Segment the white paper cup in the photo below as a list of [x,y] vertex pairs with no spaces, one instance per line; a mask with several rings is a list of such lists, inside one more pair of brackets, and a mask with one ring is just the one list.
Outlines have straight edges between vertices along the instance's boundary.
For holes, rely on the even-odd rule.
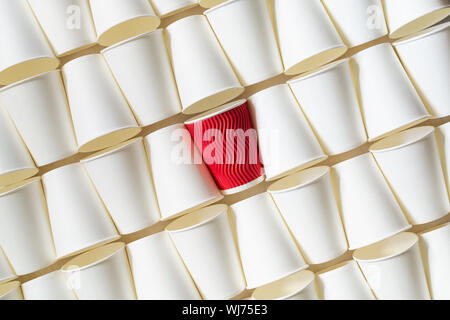
[[302,109],[318,137],[327,154],[332,155],[343,153],[355,148],[367,142],[367,138],[356,92],[348,59],[344,59],[327,65],[316,71],[304,74],[288,82]]
[[70,283],[62,272],[58,270],[45,275],[22,284],[22,290],[25,300],[76,300],[76,297],[71,287]]
[[153,185],[146,154],[143,143],[142,138],[137,138],[123,143],[116,147],[109,148],[89,156],[82,160],[96,189],[113,219],[120,234],[129,234],[146,228],[160,221],[160,216],[159,209]]
[[189,132],[183,124],[176,124],[154,132],[146,137],[152,174],[162,219],[167,220],[196,210],[220,200],[223,198],[206,166],[203,162],[202,157],[198,150],[196,149]]
[[2,215],[0,226],[0,245],[3,249],[17,275],[23,275],[34,272],[53,264],[56,260],[55,251],[41,183],[39,178],[34,178],[0,190],[0,211]]
[[147,126],[175,115],[181,112],[181,107],[177,89],[165,44],[162,29],[158,30],[138,36],[102,50],[102,53],[110,67],[113,74],[132,109],[137,120],[141,126]]
[[450,76],[448,72],[442,72],[442,70],[450,70],[450,62],[448,58],[450,48],[450,21],[423,31],[410,37],[394,42],[393,44],[398,54],[422,99],[434,117],[444,117],[450,115],[450,106],[448,102],[450,99],[450,93],[447,86],[450,81]]
[[136,135],[141,131],[127,103],[113,77],[105,61],[101,55],[96,54],[81,57],[66,63],[62,69],[75,131],[78,142],[80,152],[86,152],[95,151],[115,145],[128,139]]
[[349,260],[321,271],[316,274],[318,286],[321,298],[324,300],[375,300],[375,298],[356,262],[352,260]]
[[438,219],[450,213],[450,204],[434,132],[434,127],[425,126],[411,129],[404,131],[379,141],[371,146],[370,149],[408,218],[412,225],[427,223]]
[[197,286],[203,298],[209,300],[219,300],[230,299],[238,295],[245,290],[246,285],[232,231],[228,214],[228,206],[222,204],[208,207],[185,216],[169,224],[166,229],[169,233],[179,253]]
[[0,102],[8,111],[16,127],[20,133],[30,152],[34,160],[38,166],[44,166],[75,154],[78,150],[66,97],[60,71],[55,70],[22,81],[0,89]]
[[323,3],[335,25],[340,31],[345,43],[352,47],[354,47],[371,41],[384,36],[388,33],[382,4],[382,0],[322,0]]
[[450,271],[450,250],[447,249],[450,242],[450,224],[447,223],[428,230],[427,230],[420,234],[420,242],[419,242],[426,272],[428,277],[430,291],[433,299],[438,300],[450,300],[450,289],[448,285],[450,282],[449,269]]
[[283,59],[285,71],[286,75],[293,75],[312,70],[334,60],[345,53],[347,49],[330,19],[320,0],[271,0],[273,11],[276,31],[277,31],[281,54]]
[[377,298],[381,300],[429,300],[430,296],[425,273],[418,244],[419,237],[412,233],[404,232],[367,247],[356,250],[353,254],[354,259],[358,262],[369,284]]
[[59,60],[54,55],[50,46],[47,41],[28,4],[27,0],[18,0],[14,1],[0,1],[0,48],[4,48],[0,51],[0,85],[7,85],[20,80],[57,68],[59,64]]
[[243,85],[248,86],[283,73],[283,67],[273,28],[268,6],[267,0],[231,0],[223,3],[208,10],[204,13],[208,19],[210,24],[229,59],[236,71]]
[[17,277],[12,269],[10,264],[6,256],[1,248],[0,249],[0,284],[14,279]]
[[248,289],[256,288],[281,279],[308,267],[303,258],[296,244],[275,205],[268,193],[262,193],[231,205],[232,220],[234,224],[237,242],[246,279]]
[[366,246],[394,235],[411,227],[408,223],[401,209],[371,154],[367,153],[339,163],[333,167],[334,180],[338,202],[340,206],[344,226],[349,244],[349,249],[351,250]]
[[171,239],[168,233],[164,231],[159,233],[146,237],[128,244],[127,249],[136,289],[137,297],[140,300],[202,300],[191,277],[173,244]]
[[266,176],[268,181],[274,180],[294,172],[314,165],[327,159],[322,149],[297,102],[288,85],[282,84],[261,91],[249,97],[248,102],[253,124],[257,131],[261,157],[264,164]]
[[24,300],[23,295],[21,289],[20,282],[16,281],[12,281],[14,282],[9,282],[5,284],[0,285],[0,301],[13,300]]
[[124,243],[116,242],[93,250],[85,253],[74,258],[65,264],[61,269],[72,284],[72,287],[79,300],[135,300],[136,298],[132,275],[129,265]]
[[318,300],[318,295],[315,282],[315,277],[314,273],[308,270],[304,270],[285,278],[264,286],[257,288],[252,294],[252,300]]
[[315,167],[297,173],[282,179],[271,185],[268,189],[286,223],[297,242],[307,262],[311,264],[320,264],[334,259],[347,251],[347,243],[343,227],[330,176],[330,167]]
[[156,13],[161,17],[165,17],[182,11],[192,7],[196,6],[198,1],[196,0],[150,0]]
[[37,174],[39,170],[35,166],[33,161],[29,154],[27,149],[9,116],[0,104],[0,187],[13,184],[28,178]]
[[97,38],[92,19],[88,0],[28,0],[33,11],[55,52],[57,56],[62,56],[67,55],[79,50],[92,46],[96,43]]
[[440,151],[441,161],[443,168],[448,190],[450,197],[450,123],[446,123],[446,124],[439,126],[436,131],[436,137],[437,135],[439,149]]
[[419,31],[435,24],[444,19],[450,15],[450,8],[448,0],[384,0],[384,6],[386,18],[388,23],[390,32],[389,36],[392,38],[400,38]]
[[60,259],[115,240],[119,237],[108,213],[91,182],[85,169],[81,163],[76,163],[58,168],[43,175],[43,182],[57,255]]
[[201,15],[193,15],[175,22],[169,25],[166,30],[167,42],[173,65],[176,80],[182,104],[183,112],[189,114],[205,111],[226,103],[241,94],[244,90],[236,76],[205,17]]
[[90,0],[90,6],[95,27],[98,37],[98,43],[104,46],[108,46],[140,34],[154,30],[159,26],[160,22],[148,0]]
[[417,92],[408,77],[392,46],[388,43],[384,43],[372,47],[358,53],[353,57],[357,62],[354,69],[356,81],[356,85],[359,90],[361,101],[361,106],[369,139],[369,141],[373,141],[413,126],[426,120],[430,117]]

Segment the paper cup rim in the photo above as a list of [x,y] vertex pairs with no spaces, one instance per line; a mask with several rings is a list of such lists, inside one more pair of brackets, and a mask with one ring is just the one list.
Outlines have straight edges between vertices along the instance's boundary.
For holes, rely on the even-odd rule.
[[188,20],[192,20],[197,17],[202,17],[206,19],[206,17],[202,14],[195,14],[176,20],[169,24],[164,28],[169,29],[170,29],[171,26],[176,25],[180,23],[184,22]]
[[[226,6],[239,1],[243,1],[241,0],[227,0],[229,1],[225,1],[206,10],[202,13],[207,16],[209,13],[215,10],[220,9]],[[200,3],[201,1],[202,0],[197,1]]]
[[[238,85],[234,85],[224,88],[219,89],[212,93],[194,102],[187,106],[182,106],[182,113],[187,115],[205,112],[212,108],[207,105],[214,105],[212,106],[222,105],[228,101],[232,100],[241,95],[245,91],[245,87],[240,84]],[[223,101],[217,104],[215,103],[205,103],[209,100],[214,97],[219,97],[224,96]]]
[[[288,86],[289,89],[289,87],[287,83],[280,83],[282,84],[277,84],[273,86],[270,86],[251,95],[247,98],[247,101],[251,101],[252,98],[261,94],[266,91],[274,89],[278,87],[283,87]],[[253,104],[252,105],[256,108],[258,107]]]
[[209,206],[187,214],[175,220],[166,226],[165,230],[172,234],[175,233],[179,233],[195,229],[204,225],[218,218],[223,214],[228,212],[228,206],[224,204],[218,204]]
[[357,263],[352,259],[348,259],[350,260],[346,260],[334,265],[328,267],[317,272],[316,271],[316,276],[318,277],[320,276],[344,267],[349,265],[352,264]]
[[0,284],[0,298],[4,297],[5,296],[15,290],[21,286],[21,283],[18,281],[10,281],[12,282],[7,282],[3,284]]
[[80,61],[88,59],[92,57],[93,56],[99,56],[103,59],[105,58],[99,53],[91,53],[89,54],[83,55],[69,61],[64,64],[61,68],[61,69],[64,73],[65,68],[66,70],[67,66],[69,66],[73,64],[79,63]]
[[350,58],[343,58],[345,59],[340,59],[324,65],[320,67],[317,69],[303,73],[293,78],[286,82],[289,85],[294,84],[303,80],[305,80],[319,75],[337,67],[345,63],[350,61]]
[[167,12],[163,14],[159,14],[161,13],[155,8],[154,7],[155,14],[157,14],[160,18],[164,18],[170,16],[171,16],[185,10],[187,10],[194,7],[198,5],[198,3],[193,3],[189,1],[184,1],[181,3],[181,7],[180,5],[176,5],[165,11],[167,11]]
[[269,193],[266,192],[261,192],[245,199],[243,199],[234,203],[228,206],[232,209],[237,205],[242,203],[245,202],[249,201],[251,199],[262,197],[266,196],[264,195]]
[[281,276],[277,276],[275,279],[261,282],[262,283],[251,284],[247,283],[247,289],[249,290],[268,285],[274,282],[278,281],[282,279],[290,276],[295,273],[302,271],[310,267],[309,266],[309,265],[305,263],[305,264],[293,270],[288,271],[282,274]]
[[30,63],[36,60],[48,60],[49,63],[53,61],[51,68],[46,68],[43,72],[37,73],[32,72],[32,75],[27,77],[28,78],[32,77],[32,76],[41,74],[46,72],[55,70],[59,67],[61,62],[60,61],[56,56],[48,56],[42,55],[44,56],[38,56],[30,58],[27,59],[6,67],[7,68],[1,69],[0,70],[0,83],[2,84],[9,85],[19,81],[22,81],[23,79],[16,81],[8,82],[10,81],[2,81],[3,77],[4,74],[7,73],[20,65],[27,63]]
[[[409,21],[401,25],[397,28],[394,30],[390,30],[389,34],[389,38],[393,39],[400,38],[403,36],[408,36],[408,34],[404,35],[403,33],[404,33],[403,29],[405,29],[409,26],[425,18],[426,17],[431,16],[441,11],[445,11],[447,15],[442,17],[439,19],[428,25],[428,27],[434,25],[438,23],[450,15],[450,7],[447,3],[447,5],[443,4],[443,5],[438,7],[435,9],[424,14],[420,15]],[[397,33],[401,33],[400,37]],[[413,33],[415,33],[414,30]]]
[[420,116],[416,118],[413,120],[409,121],[401,126],[397,128],[391,130],[385,133],[379,134],[380,135],[374,137],[368,138],[368,142],[371,143],[381,139],[383,139],[390,136],[402,131],[406,130],[410,128],[418,125],[428,120],[432,119],[432,116],[429,114],[421,116]]
[[[283,72],[287,75],[292,76],[302,73],[308,72],[314,70],[335,60],[344,55],[350,48],[343,43],[341,43],[324,48],[314,53],[307,57],[303,58],[299,61],[293,64],[292,66],[288,67],[285,66],[285,71]],[[310,68],[303,67],[302,69],[303,71],[298,72],[299,66],[305,64],[309,60],[315,57],[335,50],[338,51],[332,57],[323,63],[314,66]]]
[[434,34],[442,31],[450,27],[450,21],[448,22],[442,23],[428,28],[415,33],[404,37],[397,40],[392,43],[393,46],[396,47],[409,43]]
[[133,247],[137,244],[143,242],[152,238],[154,238],[160,236],[164,234],[168,235],[168,233],[166,230],[162,230],[162,231],[157,232],[149,235],[142,238],[137,239],[126,244],[126,247],[129,248]]
[[281,172],[274,175],[266,178],[267,183],[268,182],[273,182],[276,180],[282,179],[287,177],[288,176],[298,173],[299,171],[303,171],[315,166],[320,163],[326,161],[329,157],[326,153],[321,153],[323,154],[312,158],[301,164],[290,169],[281,171]]
[[229,111],[245,104],[248,101],[245,99],[238,99],[240,100],[233,101],[217,107],[206,111],[189,119],[184,122],[185,125],[193,124],[211,118]]
[[12,281],[18,278],[18,276],[14,274],[10,274],[12,275],[9,275],[4,278],[0,278],[0,286],[7,283]]
[[70,252],[63,255],[57,255],[57,259],[60,260],[72,257],[75,258],[75,256],[79,256],[80,255],[91,251],[102,247],[112,243],[113,242],[121,238],[121,235],[117,234],[116,235],[110,236],[98,241],[96,241],[92,244],[90,244],[86,247],[80,249],[73,252]]
[[[69,273],[75,271],[81,271],[89,268],[99,264],[107,260],[121,251],[125,249],[126,245],[124,242],[114,242],[94,249],[83,253],[73,258],[69,261],[64,264],[61,268],[61,272]],[[73,266],[76,266],[76,268],[69,268]],[[81,262],[78,265],[77,262]]]
[[[419,242],[419,237],[415,233],[409,232],[402,232],[391,237],[362,248],[357,249],[353,254],[353,257],[356,261],[364,263],[377,262],[390,259],[400,255],[406,252]],[[401,242],[396,246],[392,246],[396,242]]]
[[184,215],[189,213],[194,212],[203,208],[211,205],[221,200],[225,197],[221,194],[219,192],[217,196],[212,196],[206,200],[202,201],[199,203],[195,204],[190,208],[184,210],[180,212],[174,213],[166,217],[162,216],[160,222],[162,221],[162,222],[174,219],[179,218]]
[[59,73],[61,77],[61,73],[59,69],[55,69],[53,70],[47,71],[43,73],[38,74],[27,78],[13,83],[8,85],[1,88],[0,89],[0,94],[16,86],[18,86],[41,77],[43,78],[48,75],[52,73]]
[[265,174],[262,174],[262,175],[255,179],[245,184],[241,185],[233,188],[222,190],[219,191],[224,195],[230,195],[245,191],[265,181],[266,177]]
[[391,43],[387,42],[381,42],[383,43],[379,43],[365,49],[358,52],[351,57],[353,58],[357,58],[357,57],[366,55],[368,52],[373,51],[373,49],[380,47],[388,47],[393,48],[393,46]]
[[140,141],[140,142],[144,141],[142,137],[137,137],[129,140],[124,141],[117,145],[98,151],[81,159],[80,162],[84,163],[88,163],[93,161],[107,156],[123,150]]
[[371,241],[367,241],[357,245],[358,246],[349,246],[348,250],[356,250],[360,249],[364,247],[368,247],[369,246],[387,239],[392,237],[412,228],[412,227],[413,226],[408,223],[405,227],[399,228],[398,230],[388,233],[388,234],[377,237],[377,239]]
[[13,182],[7,183],[3,185],[3,183],[0,183],[0,194],[2,189],[15,184],[36,176],[39,172],[38,168],[34,166],[31,166],[27,167],[16,168],[4,172],[0,172],[0,181],[1,181],[6,178],[4,177],[11,176],[17,176],[13,179],[12,177],[8,179]]
[[376,142],[369,147],[370,152],[375,153],[380,153],[392,151],[404,148],[410,145],[420,141],[424,139],[430,135],[434,133],[435,129],[431,126],[421,126],[402,131],[397,133],[380,140]]
[[[287,277],[273,282],[261,287],[256,288],[252,295],[255,300],[284,300],[289,298],[301,292],[312,283],[315,279],[315,275],[312,271],[308,270],[302,270]],[[269,291],[281,291],[284,284],[295,280],[299,280],[299,283],[297,283],[294,290],[288,290],[293,291],[285,295],[281,295],[279,294],[275,295]],[[263,295],[260,297],[258,296]]]
[[330,167],[326,166],[317,166],[301,171],[297,172],[293,174],[283,178],[273,183],[268,187],[267,191],[272,194],[278,194],[287,192],[306,187],[316,182],[323,178],[326,174],[330,172]]
[[122,46],[123,45],[141,38],[145,38],[155,33],[162,33],[163,29],[161,28],[157,28],[157,29],[143,33],[121,41],[109,46],[105,48],[100,51],[100,54],[103,54],[113,49],[115,49]]
[[[142,132],[142,128],[137,124],[134,126],[126,126],[114,129],[93,139],[88,141],[82,145],[78,146],[78,152],[83,153],[95,152],[101,150],[115,146],[122,143],[122,142],[127,141],[135,137]],[[101,147],[91,147],[91,145],[99,143],[99,141],[108,137],[108,136],[121,133],[122,132],[126,135],[122,138],[118,139],[111,145],[109,143],[105,145],[103,143]]]
[[52,276],[57,273],[59,273],[62,271],[59,269],[54,271],[53,271],[49,273],[44,274],[44,275],[34,278],[28,281],[22,283],[22,287],[26,287],[31,283],[35,282],[35,281],[48,278]]
[[440,224],[436,226],[426,229],[418,233],[418,235],[422,236],[429,233],[440,229],[445,228],[450,226],[450,222],[445,222],[447,223]]
[[150,137],[155,136],[164,132],[169,132],[178,128],[178,129],[182,129],[187,130],[187,129],[184,124],[185,123],[177,123],[161,128],[150,133],[144,137],[148,141]]
[[2,188],[0,188],[0,198],[1,198],[10,194],[18,191],[25,188],[33,183],[39,181],[40,183],[41,178],[39,177],[34,177],[16,183],[11,185],[6,186]]
[[[120,28],[126,25],[135,20],[139,20],[145,18],[152,22],[148,23],[147,24],[147,29],[149,25],[150,26],[152,26],[146,31],[153,31],[157,29],[161,23],[161,18],[155,13],[153,14],[141,14],[125,20],[118,23],[110,27],[104,31],[100,34],[97,35],[97,42],[101,45],[108,45],[104,42],[102,38],[106,34],[117,28]],[[114,46],[115,43],[110,44]]]

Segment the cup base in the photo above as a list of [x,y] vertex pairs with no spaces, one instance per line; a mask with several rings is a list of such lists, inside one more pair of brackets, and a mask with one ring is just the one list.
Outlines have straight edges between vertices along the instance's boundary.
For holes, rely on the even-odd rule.
[[131,128],[127,128],[115,131],[100,137],[89,142],[79,147],[79,153],[85,153],[97,151],[117,145],[127,140],[132,138],[140,133],[142,129],[137,127],[133,127]]
[[0,193],[1,191],[1,187],[8,186],[12,185],[25,180],[36,175],[39,171],[37,168],[26,168],[28,169],[23,169],[17,170],[3,174],[0,174]]
[[183,110],[183,114],[193,114],[203,112],[216,107],[222,105],[235,98],[244,92],[245,89],[242,87],[234,87],[217,93],[207,97],[191,105]]
[[414,20],[401,27],[389,34],[390,39],[394,39],[401,38],[420,31],[429,27],[441,21],[450,15],[450,7],[446,7],[434,11],[429,13]]
[[52,70],[56,69],[59,65],[59,61],[57,58],[45,57],[41,57],[39,58],[31,59],[18,64],[12,66],[0,72],[0,85],[9,85],[16,82],[33,77],[39,74],[45,73]]
[[263,175],[250,182],[240,186],[233,188],[225,190],[220,190],[223,195],[230,195],[238,193],[249,189],[257,185],[265,180],[265,175]]
[[285,72],[286,75],[291,76],[306,72],[311,71],[324,65],[340,57],[346,53],[348,49],[345,45],[340,45],[342,46],[337,46],[321,52],[308,58],[303,60],[287,69]]
[[160,23],[160,18],[155,16],[143,16],[126,21],[112,27],[101,34],[98,38],[98,43],[103,46],[110,46],[117,43],[141,34],[151,31],[156,30]]

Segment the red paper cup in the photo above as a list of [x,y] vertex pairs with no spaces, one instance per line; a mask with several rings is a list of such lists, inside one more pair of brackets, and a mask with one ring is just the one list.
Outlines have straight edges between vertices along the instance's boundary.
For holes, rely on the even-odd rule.
[[260,160],[257,135],[251,121],[246,100],[239,100],[211,110],[188,120],[185,124],[210,171],[223,194],[231,194],[243,191],[256,185],[264,180],[264,171]]

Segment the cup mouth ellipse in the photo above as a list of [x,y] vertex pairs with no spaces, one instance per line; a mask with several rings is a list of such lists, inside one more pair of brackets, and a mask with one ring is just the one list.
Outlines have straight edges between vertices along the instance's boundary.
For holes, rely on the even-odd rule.
[[378,153],[396,150],[396,149],[400,149],[415,143],[425,138],[431,134],[435,131],[434,127],[430,126],[423,126],[406,130],[395,134],[385,138],[376,142],[370,146],[369,150],[374,153]]
[[107,156],[125,149],[136,143],[144,141],[142,137],[138,137],[130,140],[125,141],[119,144],[102,150],[94,153],[83,158],[80,161],[84,163],[90,162]]
[[54,70],[46,71],[46,72],[35,75],[30,77],[13,83],[4,87],[0,88],[0,94],[12,88],[23,84],[37,79],[39,78],[43,78],[53,73],[59,73],[60,75],[60,70],[56,69]]
[[405,37],[395,41],[392,43],[394,47],[397,47],[420,39],[434,34],[444,30],[450,27],[450,21],[448,22],[442,23],[418,32]]
[[274,194],[287,192],[305,187],[317,181],[323,177],[330,172],[330,168],[326,166],[318,166],[298,172],[294,174],[281,179],[274,183],[270,185],[267,191]]
[[171,233],[181,232],[191,230],[203,225],[217,218],[224,213],[228,213],[228,206],[224,204],[219,204],[206,207],[201,209],[185,215],[177,219],[169,224],[166,228],[167,231]]
[[216,116],[231,110],[240,106],[246,103],[247,99],[241,99],[234,101],[218,107],[212,109],[200,114],[193,117],[185,121],[184,124],[188,125],[191,124],[205,120]]
[[383,240],[365,247],[357,249],[353,254],[354,259],[359,262],[375,262],[389,259],[400,255],[404,253],[414,246],[418,241],[419,237],[415,234],[410,232],[403,232]]
[[317,272],[316,273],[317,276],[321,276],[322,275],[327,274],[336,270],[339,269],[343,268],[355,263],[355,261],[353,260],[346,260],[344,261],[339,263],[335,265],[330,266]]
[[66,263],[62,266],[61,271],[65,272],[69,272],[80,271],[96,265],[101,263],[118,253],[125,248],[125,243],[121,242],[115,242],[97,248],[87,252],[83,253],[72,259]]
[[319,75],[335,68],[347,62],[348,63],[350,59],[351,58],[345,58],[327,64],[322,66],[317,69],[303,73],[295,77],[288,81],[286,83],[290,85]]
[[0,284],[0,298],[1,298],[7,295],[7,294],[20,287],[20,282],[18,281],[11,281],[13,282],[8,282],[4,284]]
[[35,177],[25,180],[21,181],[11,185],[1,188],[0,189],[0,198],[8,195],[15,192],[20,190],[35,182],[39,181],[42,179],[39,177]]
[[105,48],[100,51],[101,54],[103,54],[111,50],[121,46],[128,43],[132,42],[141,38],[145,38],[157,33],[162,33],[163,29],[159,28],[157,29],[140,34],[116,43]]
[[20,62],[10,66],[0,71],[0,85],[10,85],[43,73],[57,69],[60,64],[59,58],[48,56],[37,56]]
[[314,281],[315,277],[314,273],[308,270],[303,270],[287,277],[258,288],[253,292],[252,297],[256,300],[284,300],[289,298],[299,293],[307,287],[310,283]]
[[447,222],[427,229],[420,232],[419,235],[424,235],[431,232],[444,228],[445,228],[450,226],[450,222]]
[[215,5],[202,13],[207,16],[208,16],[208,14],[214,11],[222,8],[229,5],[242,0],[227,0],[229,1],[223,0],[214,0],[211,2],[222,2],[216,5]]

